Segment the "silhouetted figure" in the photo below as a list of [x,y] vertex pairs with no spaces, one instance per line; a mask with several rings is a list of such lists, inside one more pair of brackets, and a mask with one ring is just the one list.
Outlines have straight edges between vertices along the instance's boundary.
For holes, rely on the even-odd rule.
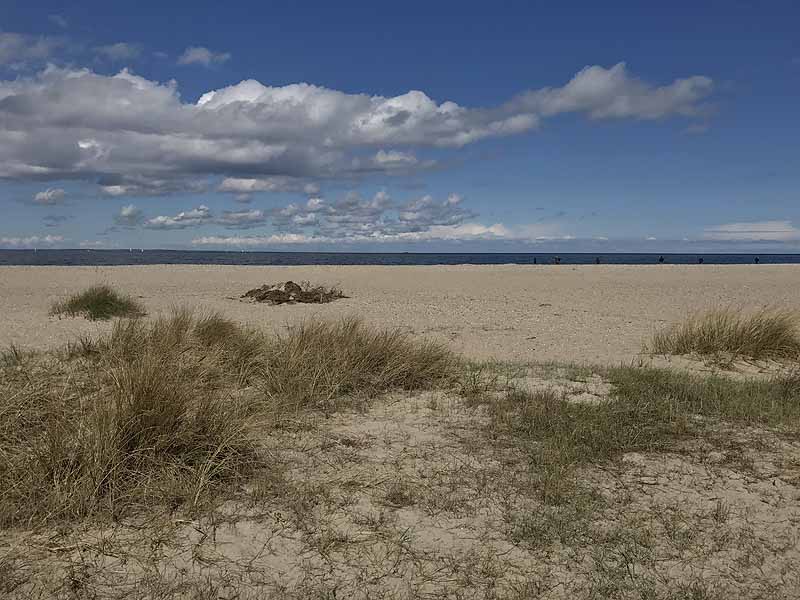
[[701,256],[698,260],[699,265],[704,263],[704,260]]
[[537,263],[537,259],[535,256],[533,259],[533,264],[536,265]]
[[665,260],[663,256],[659,256],[658,262],[661,264],[663,264]]
[[561,259],[559,256],[555,256],[554,258],[553,256],[553,264],[559,264],[561,263]]
[[600,263],[601,262],[599,257],[596,257],[595,260],[595,264],[599,265]]
[[760,263],[760,259],[757,255],[754,260],[755,264],[759,264]]

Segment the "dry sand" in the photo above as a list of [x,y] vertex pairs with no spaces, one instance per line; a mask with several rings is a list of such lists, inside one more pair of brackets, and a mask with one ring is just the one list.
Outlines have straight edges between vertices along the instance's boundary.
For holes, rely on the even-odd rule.
[[[528,361],[571,361],[607,364],[634,361],[652,332],[693,312],[721,306],[752,308],[763,306],[798,307],[797,285],[800,280],[800,265],[584,266],[318,266],[296,267],[200,266],[161,265],[114,267],[0,267],[0,348],[12,343],[31,349],[59,346],[81,335],[106,330],[110,325],[77,318],[58,318],[47,315],[52,302],[97,283],[108,283],[129,294],[140,297],[151,316],[181,305],[220,312],[239,321],[277,330],[309,317],[335,318],[353,314],[381,327],[397,327],[442,341],[471,358]],[[257,285],[289,280],[340,285],[350,297],[327,305],[259,305],[239,301],[238,296]]]

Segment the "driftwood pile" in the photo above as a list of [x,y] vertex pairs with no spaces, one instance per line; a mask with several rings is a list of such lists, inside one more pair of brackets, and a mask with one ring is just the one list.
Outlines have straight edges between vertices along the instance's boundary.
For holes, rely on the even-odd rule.
[[337,299],[346,297],[339,288],[334,287],[314,286],[307,282],[300,284],[290,281],[279,284],[267,284],[250,290],[240,297],[257,302],[265,302],[275,305],[289,303],[327,303]]

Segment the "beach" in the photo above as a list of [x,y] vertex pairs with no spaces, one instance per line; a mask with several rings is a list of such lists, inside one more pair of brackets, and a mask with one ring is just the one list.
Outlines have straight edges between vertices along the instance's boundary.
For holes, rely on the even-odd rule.
[[[328,266],[272,267],[159,265],[104,267],[0,267],[0,345],[36,349],[56,348],[85,335],[94,335],[110,329],[111,323],[48,315],[51,303],[94,284],[106,283],[141,300],[150,316],[169,313],[173,307],[186,306],[201,312],[218,312],[239,322],[277,332],[304,320],[358,316],[371,325],[402,330],[442,342],[470,359],[530,362],[572,362],[596,364],[621,364],[636,360],[652,333],[693,313],[724,306],[753,309],[764,306],[788,308],[797,307],[796,285],[800,278],[800,265],[664,265],[642,266],[601,265],[383,266]],[[289,280],[340,286],[348,298],[323,305],[269,305],[244,302],[239,297],[252,287]]]

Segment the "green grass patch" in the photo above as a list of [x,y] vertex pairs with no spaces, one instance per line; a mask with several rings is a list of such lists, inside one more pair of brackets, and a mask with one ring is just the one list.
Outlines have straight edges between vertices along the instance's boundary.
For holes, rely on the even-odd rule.
[[90,320],[107,320],[113,317],[136,317],[145,315],[145,310],[141,304],[129,296],[123,295],[107,285],[96,285],[82,292],[75,294],[64,300],[53,304],[51,308],[51,315],[83,316]]

